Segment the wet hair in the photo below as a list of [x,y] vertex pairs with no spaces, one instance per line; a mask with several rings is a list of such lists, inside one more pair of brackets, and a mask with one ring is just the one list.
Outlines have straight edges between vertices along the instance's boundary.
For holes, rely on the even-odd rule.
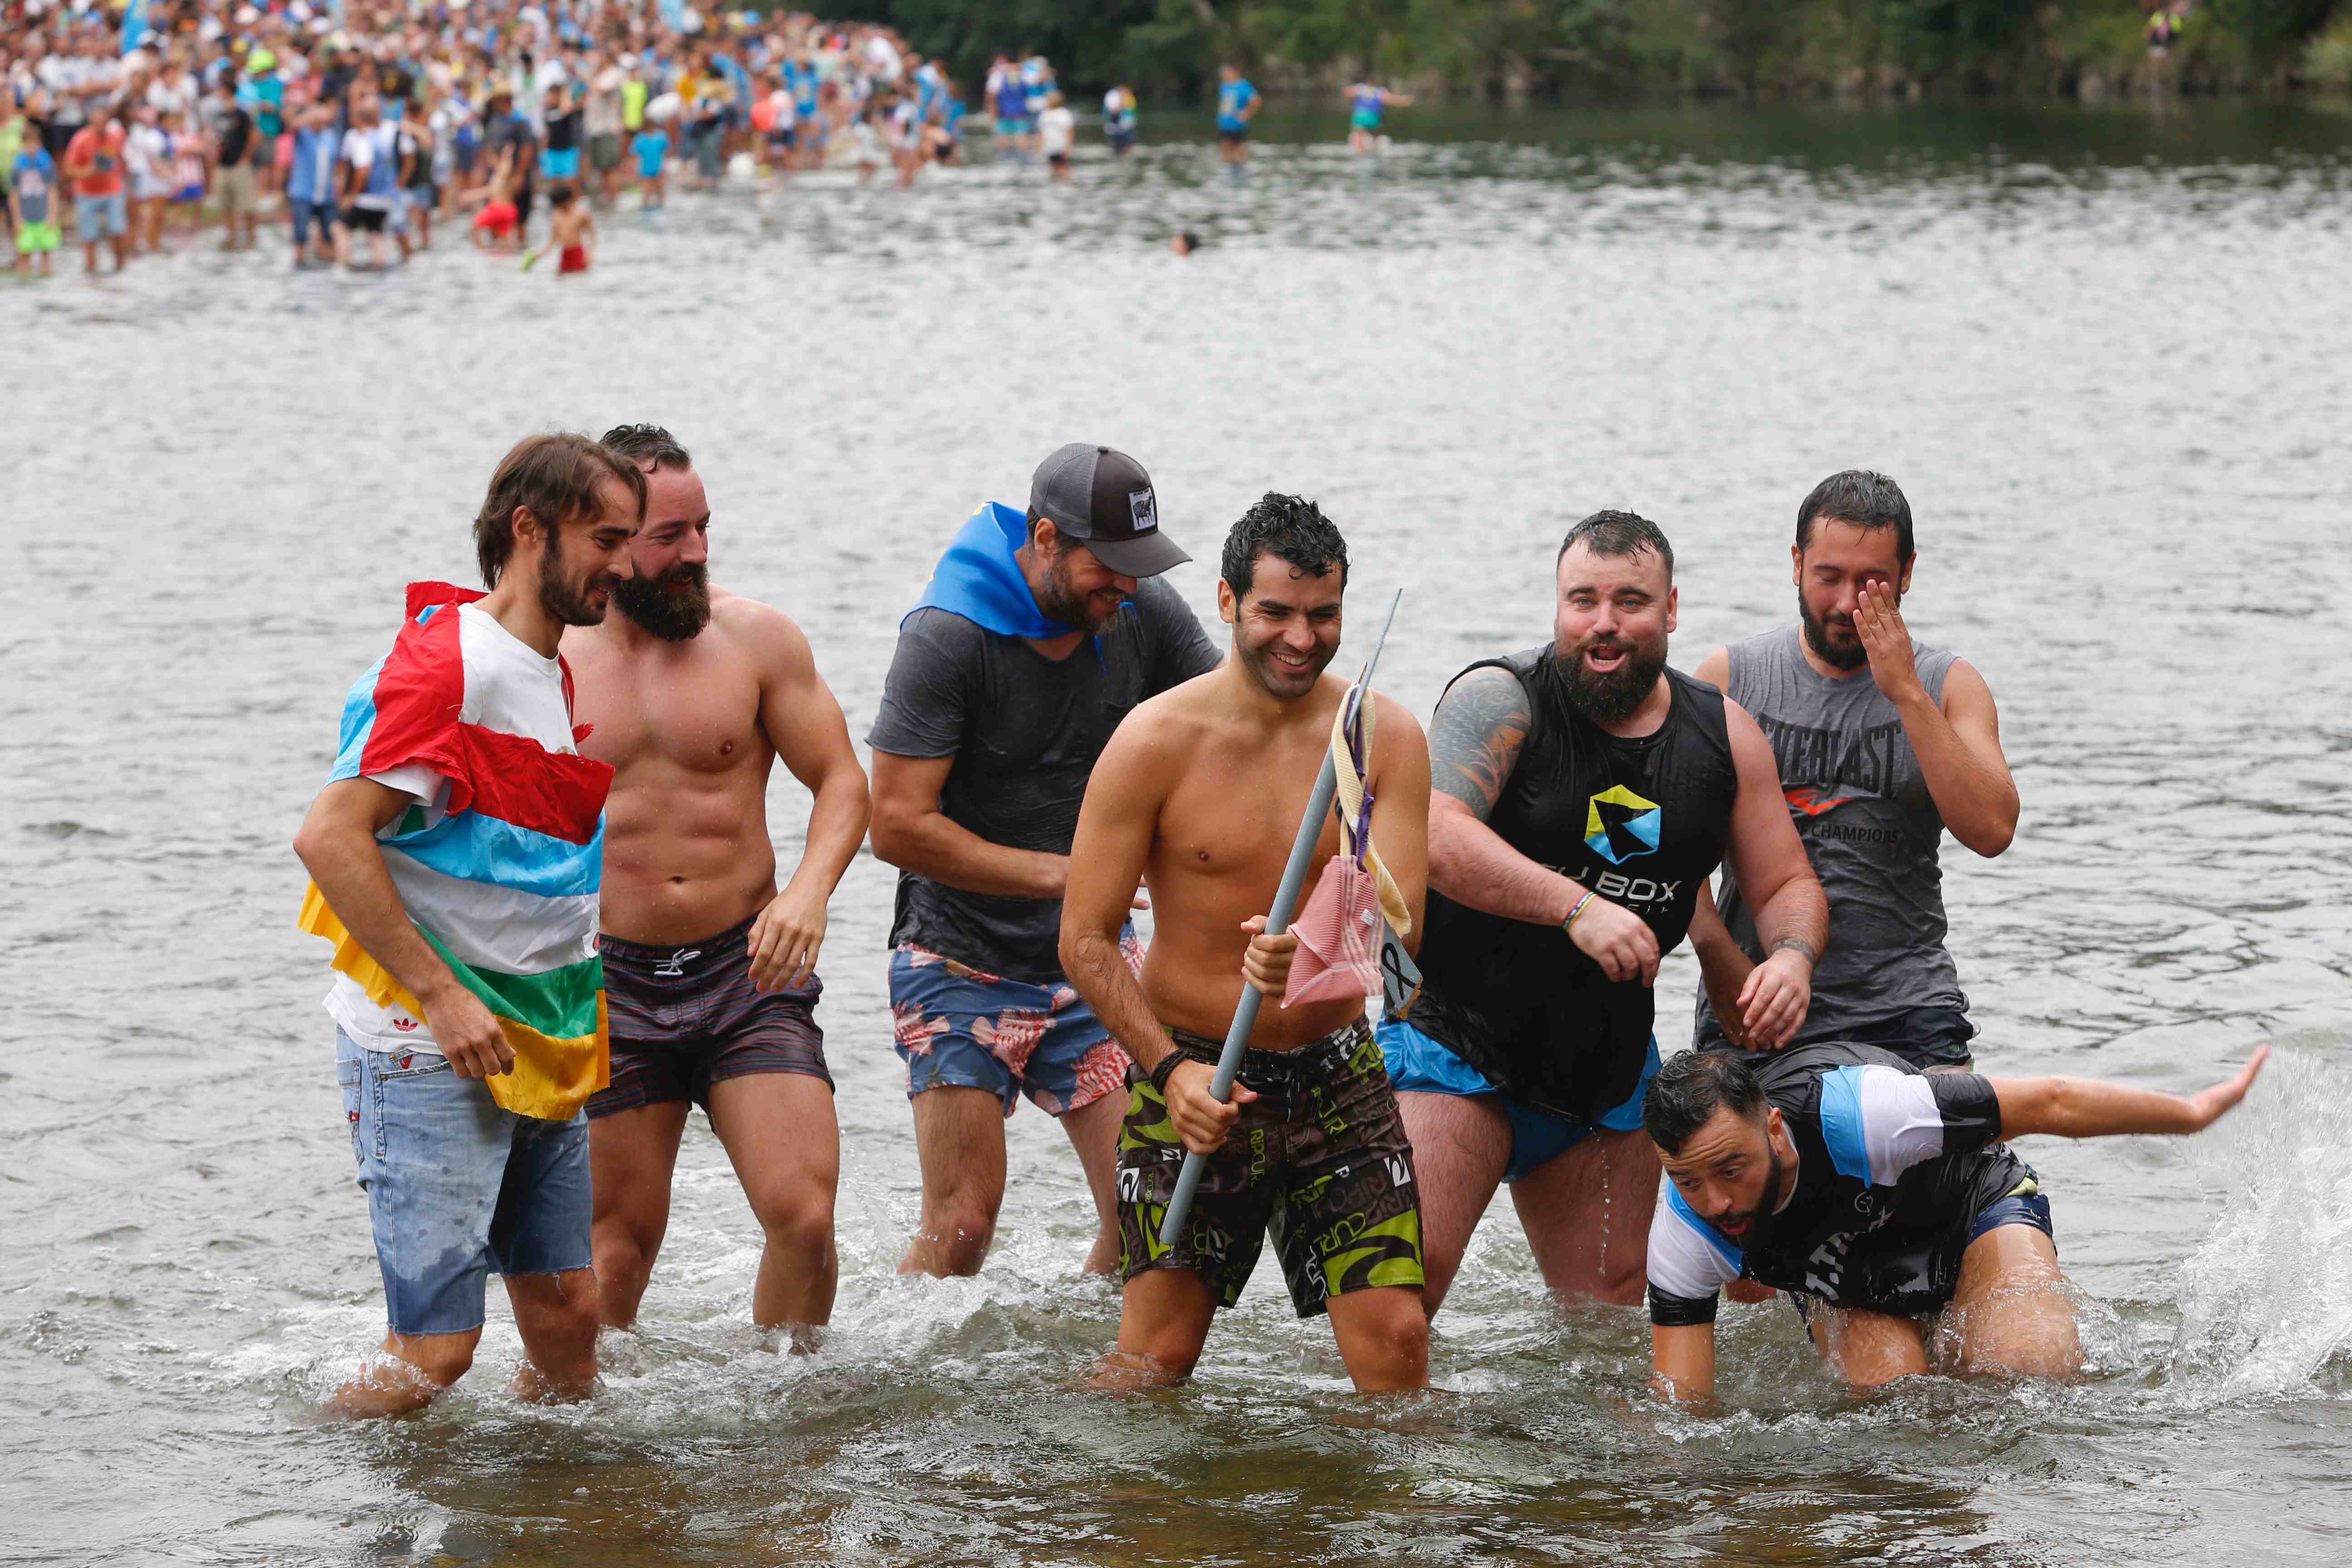
[[1817,519],[1847,523],[1868,531],[1893,526],[1896,532],[1897,561],[1907,563],[1914,557],[1913,517],[1906,496],[1894,479],[1874,470],[1848,469],[1833,475],[1816,485],[1801,504],[1794,540],[1800,552],[1810,546],[1812,525]]
[[619,425],[604,432],[600,444],[646,470],[664,468],[681,470],[691,468],[690,455],[666,428],[655,424]]
[[576,199],[577,193],[570,182],[559,181],[553,186],[550,195],[551,206],[561,209],[569,205]]
[[1320,579],[1336,568],[1344,589],[1349,565],[1347,548],[1340,532],[1314,502],[1300,497],[1268,491],[1233,525],[1223,544],[1220,574],[1238,598],[1245,598],[1252,589],[1256,561],[1261,554],[1270,552],[1299,571]]
[[1651,521],[1624,510],[1602,510],[1584,518],[1569,531],[1556,557],[1556,566],[1571,548],[1580,543],[1595,555],[1622,559],[1650,552],[1663,561],[1670,584],[1674,574],[1674,551],[1662,531]]
[[1690,1138],[1715,1117],[1719,1109],[1727,1108],[1745,1120],[1760,1121],[1768,1106],[1763,1087],[1744,1058],[1737,1051],[1692,1050],[1669,1059],[1653,1078],[1643,1100],[1643,1123],[1651,1139],[1668,1155],[1678,1155]]
[[495,588],[514,548],[513,515],[517,508],[528,508],[550,531],[598,509],[598,489],[607,477],[619,478],[634,498],[640,521],[646,504],[646,479],[635,464],[588,437],[568,431],[525,437],[500,460],[473,525],[478,561],[486,587]]

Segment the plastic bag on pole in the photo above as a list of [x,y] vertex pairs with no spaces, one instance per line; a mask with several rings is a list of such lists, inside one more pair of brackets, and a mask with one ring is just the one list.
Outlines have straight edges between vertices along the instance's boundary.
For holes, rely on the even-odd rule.
[[1343,852],[1326,865],[1315,894],[1289,928],[1298,941],[1282,1004],[1285,1007],[1328,1000],[1364,998],[1380,991],[1378,958],[1383,924],[1375,874]]

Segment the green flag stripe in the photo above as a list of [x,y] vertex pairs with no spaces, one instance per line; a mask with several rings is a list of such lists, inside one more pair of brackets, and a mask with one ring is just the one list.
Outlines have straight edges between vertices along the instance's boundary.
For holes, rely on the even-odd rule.
[[419,925],[418,929],[457,977],[496,1016],[520,1023],[553,1039],[577,1039],[595,1033],[598,995],[602,989],[601,956],[534,975],[514,975],[473,968],[456,959],[433,933]]

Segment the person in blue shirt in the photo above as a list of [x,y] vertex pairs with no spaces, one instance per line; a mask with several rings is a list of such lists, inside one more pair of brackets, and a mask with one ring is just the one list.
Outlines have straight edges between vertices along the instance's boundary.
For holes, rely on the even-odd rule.
[[1256,88],[1243,76],[1239,67],[1229,63],[1221,68],[1216,121],[1221,160],[1237,182],[1245,176],[1249,125],[1262,101]]
[[1379,151],[1384,110],[1389,106],[1404,107],[1412,103],[1412,96],[1392,91],[1374,83],[1358,82],[1347,89],[1350,110],[1349,144],[1351,152],[1360,157]]
[[52,276],[54,253],[61,244],[61,231],[56,216],[56,194],[59,175],[55,159],[38,140],[24,142],[6,171],[5,195],[15,237],[16,265],[22,273]]
[[635,133],[629,146],[637,162],[640,182],[641,211],[657,210],[664,205],[665,188],[664,166],[670,144],[668,133],[648,122]]
[[292,159],[287,173],[286,192],[296,268],[306,265],[305,247],[315,222],[317,259],[321,264],[331,263],[339,246],[334,234],[337,224],[336,175],[341,139],[336,128],[338,110],[332,100],[321,100],[302,110],[295,124]]
[[1026,158],[1030,139],[1033,129],[1027,106],[1028,94],[1018,68],[1006,61],[992,73],[992,105],[995,117],[995,138],[1000,162],[1008,156]]

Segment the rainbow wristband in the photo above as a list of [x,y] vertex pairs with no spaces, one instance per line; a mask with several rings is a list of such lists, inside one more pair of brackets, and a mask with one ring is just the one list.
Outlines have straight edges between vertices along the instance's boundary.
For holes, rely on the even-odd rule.
[[1565,933],[1570,931],[1575,921],[1596,895],[1588,889],[1575,903],[1560,923],[1560,928]]

